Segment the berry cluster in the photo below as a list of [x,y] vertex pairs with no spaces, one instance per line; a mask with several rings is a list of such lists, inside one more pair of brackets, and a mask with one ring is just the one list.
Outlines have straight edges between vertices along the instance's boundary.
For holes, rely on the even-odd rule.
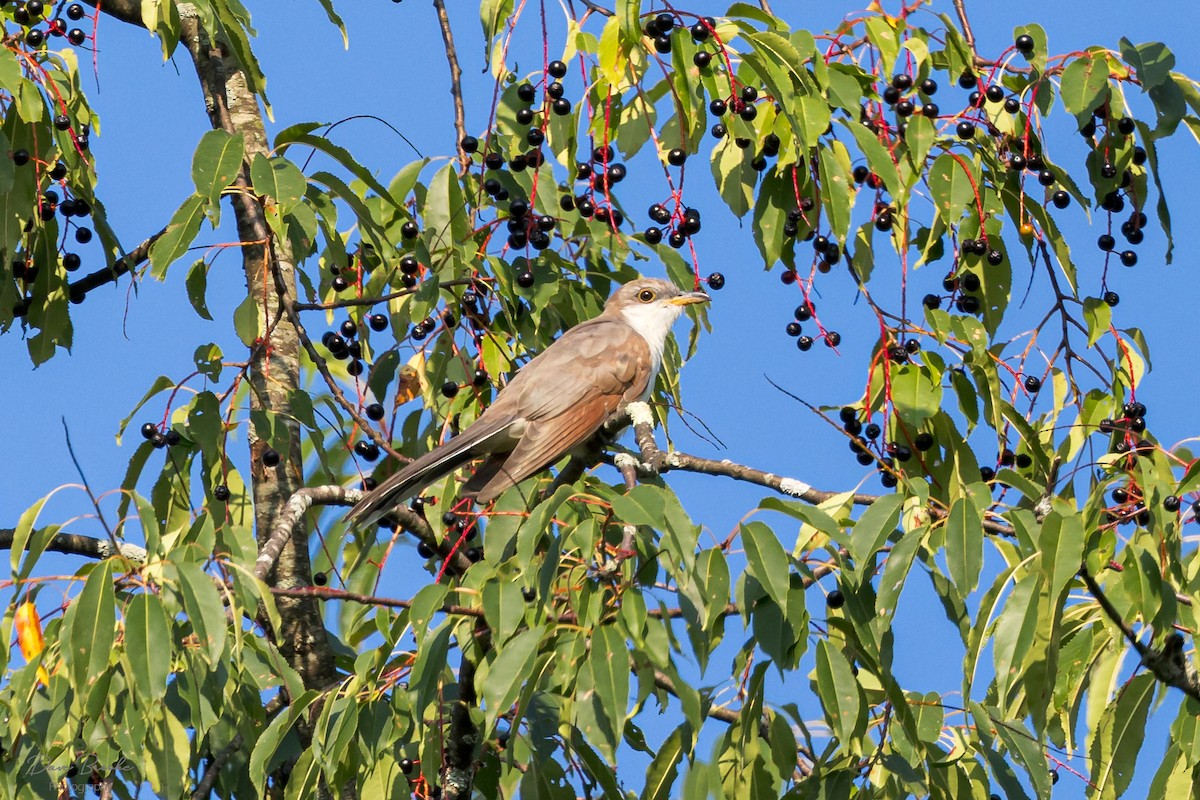
[[[812,336],[804,334],[802,324],[816,319],[816,305],[812,300],[808,289],[804,289],[804,301],[794,309],[792,321],[787,322],[785,329],[787,335],[796,338],[797,348],[801,351],[809,351],[817,339]],[[815,230],[810,230],[805,239],[812,241],[817,272],[828,273],[842,258],[841,246],[835,241],[823,235],[817,235]],[[841,335],[836,331],[825,329],[817,320],[818,336],[829,348],[837,347],[841,342]],[[788,219],[794,234],[795,224],[803,218],[804,206],[803,202],[789,213]],[[795,271],[789,269],[781,273],[781,280],[787,286],[798,282],[798,276]],[[785,234],[789,233],[785,226]]]
[[146,422],[140,427],[140,432],[144,439],[150,442],[153,447],[157,449],[178,445],[181,440],[180,434],[175,429],[168,429],[164,432],[160,430],[159,426],[151,422]]
[[65,6],[65,20],[60,16],[63,12],[63,6],[57,6],[53,17],[45,21],[45,26],[41,27],[46,11],[46,3],[41,0],[18,0],[12,12],[12,19],[23,28],[22,40],[30,47],[39,48],[46,42],[47,37],[65,37],[69,43],[75,46],[82,46],[88,37],[80,27],[70,27],[68,20],[77,23],[87,15],[82,3],[74,2]]
[[1112,435],[1111,451],[1120,454],[1128,453],[1134,456],[1153,454],[1155,447],[1152,442],[1141,437],[1146,428],[1145,417],[1147,410],[1143,403],[1134,401],[1123,405],[1121,417],[1104,419],[1099,424],[1099,431]]
[[934,445],[934,438],[929,433],[923,432],[917,434],[912,441],[912,446],[895,441],[879,442],[883,430],[878,424],[871,422],[864,425],[859,416],[859,410],[848,406],[840,409],[839,416],[845,432],[851,437],[850,448],[859,464],[865,466],[875,463],[881,476],[881,483],[887,488],[895,487],[898,481],[895,471],[896,462],[908,462],[913,457],[913,447],[922,452],[930,450]]
[[[655,52],[663,55],[670,54],[673,48],[673,36],[677,30],[682,30],[673,14],[666,12],[661,12],[648,19],[642,30],[652,41]],[[712,36],[716,23],[713,17],[703,17],[688,29],[693,40],[698,43],[707,42]],[[702,49],[693,56],[693,62],[697,67],[705,68],[710,65],[713,54]]]
[[[68,171],[64,163],[56,162],[46,173],[51,182],[58,184],[58,188],[47,188],[37,197],[37,206],[32,215],[42,222],[48,222],[61,215],[64,227],[75,229],[72,235],[76,244],[85,245],[93,240],[93,230],[74,221],[90,216],[92,210],[89,202],[82,197],[74,196],[65,181]],[[23,282],[27,288],[33,284],[39,274],[39,266],[33,259],[34,244],[32,240],[25,243],[24,252],[17,252],[11,262],[12,277]],[[63,251],[60,262],[64,272],[76,272],[83,264],[79,254]],[[15,166],[24,167],[35,161],[26,149],[16,149],[10,155]],[[38,234],[33,217],[25,221],[24,232],[31,237]],[[82,302],[83,294],[72,294],[70,300],[75,303]]]

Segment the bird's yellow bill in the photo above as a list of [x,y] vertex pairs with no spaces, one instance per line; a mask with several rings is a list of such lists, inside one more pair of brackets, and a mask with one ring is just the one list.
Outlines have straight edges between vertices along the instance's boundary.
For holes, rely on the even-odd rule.
[[692,292],[672,298],[666,301],[668,304],[683,306],[705,302],[709,302],[710,298],[707,294],[699,292]]

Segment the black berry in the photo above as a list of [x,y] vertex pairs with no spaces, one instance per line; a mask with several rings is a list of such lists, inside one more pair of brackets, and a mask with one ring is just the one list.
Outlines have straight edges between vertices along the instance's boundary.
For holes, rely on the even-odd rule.
[[272,468],[276,466],[280,463],[281,458],[279,453],[273,449],[267,448],[262,453],[260,457],[261,462],[265,467]]

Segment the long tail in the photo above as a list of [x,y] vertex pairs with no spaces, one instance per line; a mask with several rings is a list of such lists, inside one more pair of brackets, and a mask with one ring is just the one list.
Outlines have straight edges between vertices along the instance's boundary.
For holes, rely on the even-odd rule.
[[422,488],[452,472],[478,456],[491,451],[489,443],[507,436],[512,423],[507,421],[476,430],[478,423],[460,435],[424,454],[387,479],[351,509],[345,520],[351,527],[366,527],[375,523],[389,511],[418,493]]

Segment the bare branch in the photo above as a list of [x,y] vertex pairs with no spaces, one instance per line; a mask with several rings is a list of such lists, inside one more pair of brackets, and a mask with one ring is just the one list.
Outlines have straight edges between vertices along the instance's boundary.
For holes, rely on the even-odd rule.
[[[114,544],[108,540],[60,531],[54,535],[45,549],[49,551],[72,555],[77,555],[102,560],[118,555],[138,564],[146,563],[148,555],[145,549],[136,545],[125,543]],[[0,528],[0,549],[10,549],[14,546],[15,530],[11,528]]]
[[[627,408],[627,416],[633,423],[636,441],[641,452],[641,469],[650,474],[660,474],[674,469],[727,477],[762,486],[815,505],[839,496],[842,493],[819,490],[797,479],[778,475],[726,460],[707,459],[672,450],[665,453],[658,448],[654,438],[654,420],[646,403],[631,403]],[[991,533],[1004,536],[1013,536],[1011,527],[991,519],[984,520],[984,529]],[[854,505],[870,505],[878,501],[881,496],[855,492],[851,497]],[[930,513],[938,518],[945,514],[941,509],[931,508]],[[610,463],[615,463],[615,459],[609,459]]]

